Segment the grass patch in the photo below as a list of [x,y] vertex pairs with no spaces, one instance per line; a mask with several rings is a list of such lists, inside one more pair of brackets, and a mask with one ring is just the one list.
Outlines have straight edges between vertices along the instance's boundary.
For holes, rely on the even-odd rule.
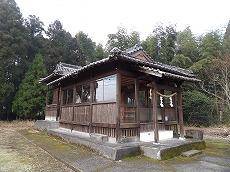
[[210,155],[222,157],[224,156],[225,157],[229,157],[230,155],[230,142],[226,140],[216,139],[214,140],[206,140],[206,142],[207,148],[202,152],[209,155]]

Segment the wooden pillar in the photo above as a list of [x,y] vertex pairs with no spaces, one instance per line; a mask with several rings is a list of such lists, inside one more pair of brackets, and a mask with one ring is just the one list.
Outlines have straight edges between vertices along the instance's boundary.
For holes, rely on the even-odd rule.
[[120,142],[121,141],[121,137],[120,124],[120,106],[121,90],[121,75],[118,70],[117,76],[116,91],[116,101],[117,109],[116,124],[116,142]]
[[180,136],[180,137],[184,138],[184,130],[183,117],[182,102],[182,89],[180,89],[180,91],[178,93],[178,108],[179,122]]
[[56,120],[57,122],[60,116],[60,110],[61,106],[60,108],[61,102],[61,87],[59,87],[58,90],[57,101],[58,99],[57,106],[57,111]]
[[89,123],[89,134],[93,133],[92,132],[92,123],[93,109],[93,100],[94,96],[93,98],[94,94],[94,83],[91,79],[90,86],[90,108]]
[[73,86],[73,96],[72,109],[73,107],[72,112],[72,119],[71,123],[72,121],[71,132],[72,132],[74,124],[74,122],[75,118],[74,120],[75,114],[75,105],[74,107],[76,100],[76,88],[77,87]]
[[138,127],[137,131],[138,141],[140,141],[140,120],[139,105],[139,80],[137,79],[135,79],[135,99],[136,113],[136,121],[138,125]]
[[46,107],[49,103],[49,86],[47,87],[46,96]]
[[157,85],[154,81],[153,83],[152,88],[152,98],[153,108],[153,112],[152,116],[153,122],[154,135],[154,139],[155,143],[158,143],[159,141],[158,126],[157,110]]

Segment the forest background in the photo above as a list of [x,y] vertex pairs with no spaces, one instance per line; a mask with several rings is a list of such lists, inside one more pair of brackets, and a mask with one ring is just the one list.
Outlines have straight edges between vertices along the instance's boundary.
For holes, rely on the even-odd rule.
[[134,30],[128,32],[124,27],[118,27],[117,32],[108,34],[106,45],[98,44],[91,39],[90,36],[82,31],[78,32],[74,37],[67,31],[63,27],[61,21],[57,20],[53,22],[45,29],[44,24],[36,15],[31,15],[27,18],[23,18],[19,8],[14,0],[0,0],[0,57],[1,61],[0,66],[0,120],[28,119],[31,120],[44,118],[46,86],[38,83],[40,78],[46,76],[54,70],[57,63],[61,62],[78,65],[85,65],[104,58],[108,56],[110,51],[113,47],[117,47],[122,50],[132,47],[136,44],[140,44],[153,60],[191,70],[201,79],[200,83],[193,84],[189,83],[183,84],[183,105],[184,119],[186,123],[198,126],[207,126],[222,123],[230,123],[230,20],[227,26],[224,33],[217,29],[195,37],[189,26],[181,31],[177,30],[176,24],[172,24],[165,26],[158,24],[145,40],[141,41],[139,32]]

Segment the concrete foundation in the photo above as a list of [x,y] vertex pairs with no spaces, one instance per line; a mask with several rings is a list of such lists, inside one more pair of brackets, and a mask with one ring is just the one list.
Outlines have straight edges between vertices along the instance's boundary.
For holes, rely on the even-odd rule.
[[182,140],[174,138],[173,139],[163,140],[158,143],[148,142],[150,143],[137,141],[135,142],[112,143],[108,140],[106,143],[104,136],[100,136],[90,135],[86,133],[78,132],[76,131],[72,132],[66,129],[62,129],[51,129],[47,130],[49,134],[61,137],[69,143],[73,143],[79,145],[83,145],[87,147],[105,157],[114,160],[119,160],[129,155],[130,154],[141,150],[144,156],[159,160],[172,158],[176,156],[180,156],[182,152],[194,149],[205,149],[205,142],[203,141],[191,139],[184,139]]
[[[132,153],[137,152],[142,152],[144,156],[145,156],[159,160],[172,158],[176,156],[180,156],[182,152],[183,152],[195,149],[196,150],[205,149],[205,142],[200,140],[194,139],[183,139],[171,138],[172,136],[171,131],[165,133],[164,134],[168,133],[168,137],[171,139],[163,139],[161,136],[161,140],[157,143],[152,142],[149,137],[148,133],[143,136],[148,137],[149,141],[145,138],[147,142],[137,141],[137,137],[127,138],[123,138],[122,143],[116,143],[114,139],[109,137],[105,135],[97,134],[92,134],[61,128],[59,128],[59,122],[51,121],[40,120],[36,122],[34,128],[40,130],[48,129],[46,130],[50,135],[54,135],[64,139],[65,140],[70,143],[73,143],[79,145],[83,145],[100,154],[109,159],[115,160],[119,160],[127,156]],[[131,140],[133,142],[128,142]]]
[[114,160],[119,160],[130,154],[134,152],[139,151],[140,148],[138,144],[134,144],[134,143],[131,145],[127,144],[107,143],[102,142],[99,138],[99,140],[89,136],[87,137],[83,135],[81,135],[81,133],[76,132],[72,133],[65,130],[59,129],[50,129],[48,130],[47,130],[49,134],[61,137],[62,138],[68,142],[70,143],[74,143],[78,145],[83,145],[90,148],[92,150],[107,158]]
[[[144,132],[140,133],[140,141],[147,142],[153,142],[154,140],[154,133],[153,131],[151,132]],[[160,130],[158,131],[159,135],[159,139],[160,141],[163,140],[168,139],[172,139],[173,137],[173,131],[167,130]]]
[[45,116],[45,120],[48,121],[56,121],[56,115],[52,115],[54,116]]
[[107,135],[98,134],[94,133],[95,134],[91,134],[90,137],[93,141],[94,140],[101,142],[108,142],[109,138]]
[[34,125],[34,128],[38,130],[42,130],[40,131],[45,130],[59,128],[59,122],[57,121],[41,120],[37,120]]

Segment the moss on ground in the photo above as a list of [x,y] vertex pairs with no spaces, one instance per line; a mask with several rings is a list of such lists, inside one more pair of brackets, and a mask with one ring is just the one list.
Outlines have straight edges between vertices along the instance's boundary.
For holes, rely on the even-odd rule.
[[22,130],[21,133],[22,134],[26,137],[35,142],[35,144],[42,144],[39,146],[45,145],[47,146],[52,145],[52,149],[56,149],[58,151],[64,151],[68,149],[74,148],[78,148],[85,151],[92,153],[92,150],[89,148],[83,145],[79,145],[68,143],[64,140],[61,138],[57,136],[49,135],[46,130],[41,131],[33,130]]
[[170,159],[174,157],[180,156],[182,152],[184,152],[190,150],[201,150],[206,148],[206,145],[204,141],[201,142],[191,143],[184,145],[183,145],[176,147],[164,150],[165,151],[161,152],[161,156],[162,160],[165,160]]

